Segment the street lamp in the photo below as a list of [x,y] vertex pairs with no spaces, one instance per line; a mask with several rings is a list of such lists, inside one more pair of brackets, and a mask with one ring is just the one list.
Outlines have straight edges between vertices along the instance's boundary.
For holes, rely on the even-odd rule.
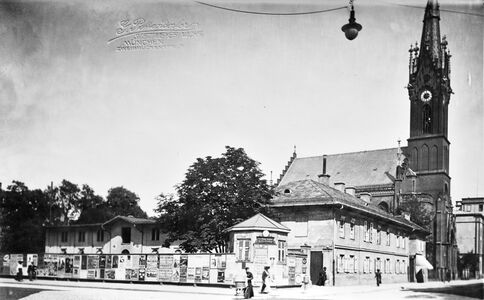
[[357,37],[358,33],[362,29],[362,25],[356,22],[355,15],[355,13],[353,5],[353,0],[350,1],[351,9],[350,14],[349,23],[344,25],[341,29],[345,33],[345,37],[349,40],[353,40]]

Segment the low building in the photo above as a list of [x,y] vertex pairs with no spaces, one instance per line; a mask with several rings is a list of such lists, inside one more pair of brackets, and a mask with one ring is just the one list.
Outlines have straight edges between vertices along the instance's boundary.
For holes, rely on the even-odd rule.
[[425,237],[430,233],[409,220],[409,216],[396,216],[381,209],[365,197],[358,198],[354,196],[354,188],[346,188],[343,183],[337,183],[336,188],[329,186],[326,175],[320,175],[320,182],[308,179],[291,182],[277,186],[272,206],[280,223],[291,230],[287,237],[288,252],[306,247],[308,251],[308,273],[313,284],[317,282],[320,269],[326,267],[330,285],[374,284],[375,271],[379,268],[382,273],[384,283],[413,281],[417,269],[433,268],[425,258]]
[[484,251],[484,197],[477,197],[475,198],[464,198],[460,201],[457,201],[456,206],[458,210],[454,212],[456,220],[456,235],[459,251],[460,268],[459,273],[462,278],[480,278],[484,277],[484,261],[483,257]]
[[50,226],[46,227],[45,252],[55,254],[128,254],[132,253],[141,254],[172,252],[176,249],[162,248],[167,235],[162,232],[155,220],[144,218],[136,218],[129,216],[117,216],[103,223],[85,224],[79,224],[60,226]]

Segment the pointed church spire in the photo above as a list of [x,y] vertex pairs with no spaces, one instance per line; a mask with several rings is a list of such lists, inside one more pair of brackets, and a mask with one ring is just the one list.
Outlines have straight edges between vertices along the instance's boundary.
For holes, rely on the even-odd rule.
[[420,45],[419,61],[422,62],[424,57],[428,57],[434,64],[436,66],[440,67],[442,64],[442,51],[441,46],[440,27],[439,23],[440,19],[440,15],[439,6],[436,0],[428,0],[425,12],[423,23],[424,23]]

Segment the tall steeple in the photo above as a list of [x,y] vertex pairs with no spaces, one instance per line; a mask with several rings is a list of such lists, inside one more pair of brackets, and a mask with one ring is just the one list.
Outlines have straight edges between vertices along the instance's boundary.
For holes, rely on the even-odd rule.
[[420,45],[420,53],[419,57],[421,62],[424,56],[429,57],[432,62],[435,62],[436,65],[440,66],[442,62],[441,40],[440,33],[440,25],[439,27],[440,15],[439,6],[436,0],[429,0],[426,7],[423,23],[424,23]]

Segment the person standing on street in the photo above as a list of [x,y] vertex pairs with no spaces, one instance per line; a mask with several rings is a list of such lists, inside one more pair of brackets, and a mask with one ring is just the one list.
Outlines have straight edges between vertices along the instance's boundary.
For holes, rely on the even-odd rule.
[[380,270],[381,269],[377,269],[376,273],[375,271],[375,276],[377,285],[378,287],[381,283],[381,280],[382,276]]
[[267,266],[263,268],[265,269],[264,270],[262,274],[262,285],[260,293],[268,293],[265,290],[266,286],[267,287],[266,283],[266,279],[267,281],[269,277],[270,279],[269,268],[271,267]]
[[319,286],[324,286],[325,284],[326,279],[327,281],[326,267],[324,267],[320,270],[319,275],[319,276],[317,284]]
[[252,283],[253,278],[253,274],[250,272],[248,267],[245,267],[247,279],[246,277],[247,283],[247,285],[244,292],[244,298],[247,299],[252,298],[254,295]]

